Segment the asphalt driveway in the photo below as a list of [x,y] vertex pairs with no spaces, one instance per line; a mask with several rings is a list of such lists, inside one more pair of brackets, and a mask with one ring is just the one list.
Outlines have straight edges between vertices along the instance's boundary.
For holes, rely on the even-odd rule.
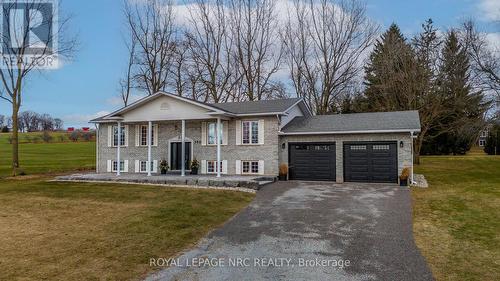
[[252,204],[219,229],[213,232],[193,249],[174,260],[166,261],[171,266],[148,278],[150,280],[433,280],[428,266],[413,242],[411,215],[411,201],[409,190],[394,185],[376,184],[361,184],[347,183],[343,184],[290,181],[269,185],[260,190]]

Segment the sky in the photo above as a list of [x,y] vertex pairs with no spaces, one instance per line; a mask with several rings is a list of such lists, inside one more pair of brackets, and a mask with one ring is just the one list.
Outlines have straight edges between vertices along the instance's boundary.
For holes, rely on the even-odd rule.
[[[46,70],[39,74],[34,72],[24,89],[24,96],[21,111],[30,110],[40,113],[48,113],[54,117],[63,119],[65,126],[89,126],[88,120],[112,111],[120,107],[118,82],[125,70],[127,62],[127,53],[123,35],[127,31],[122,11],[122,0],[66,0],[61,2],[60,15],[70,17],[69,33],[78,36],[79,45],[73,61],[65,63],[62,67],[56,70]],[[384,30],[393,22],[398,24],[406,37],[410,37],[419,31],[423,21],[431,17],[436,27],[444,31],[459,24],[463,18],[475,18],[485,32],[490,33],[490,37],[500,44],[500,0],[416,0],[412,1],[392,0],[366,0],[368,16],[381,25]],[[0,100],[0,115],[11,115],[11,105],[4,100]]]

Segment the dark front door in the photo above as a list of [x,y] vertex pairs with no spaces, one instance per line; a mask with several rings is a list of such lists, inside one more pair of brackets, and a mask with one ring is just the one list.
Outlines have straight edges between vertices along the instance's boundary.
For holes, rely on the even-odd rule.
[[303,180],[323,180],[334,181],[336,178],[336,151],[334,143],[291,143],[289,146],[289,167],[290,179]]
[[345,181],[358,182],[388,182],[393,183],[397,182],[398,177],[397,162],[397,142],[350,142],[348,143],[344,143],[344,171]]
[[[181,158],[182,152],[182,147],[181,142],[172,142],[170,143],[171,147],[171,151],[170,160],[171,165],[170,169],[173,170],[181,170],[182,156]],[[185,142],[185,169],[189,171],[189,164],[191,160],[190,158],[191,156],[191,142]]]

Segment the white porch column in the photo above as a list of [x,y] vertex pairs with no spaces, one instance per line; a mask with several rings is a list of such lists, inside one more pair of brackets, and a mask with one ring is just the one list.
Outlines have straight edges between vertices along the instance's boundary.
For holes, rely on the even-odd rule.
[[180,122],[182,122],[181,135],[181,176],[185,176],[185,121],[184,119]]
[[148,155],[147,168],[148,176],[151,176],[151,162],[152,164],[151,155],[152,137],[152,122],[150,121],[148,121],[148,133],[147,137],[148,151]]
[[121,167],[120,166],[120,156],[121,138],[121,123],[119,120],[117,123],[117,160],[117,168],[116,175],[119,176],[120,174]]
[[215,165],[217,173],[217,177],[220,177],[221,175],[221,169],[220,165],[221,159],[220,155],[221,141],[221,120],[219,116],[217,119],[216,132],[217,150],[217,156],[216,165]]

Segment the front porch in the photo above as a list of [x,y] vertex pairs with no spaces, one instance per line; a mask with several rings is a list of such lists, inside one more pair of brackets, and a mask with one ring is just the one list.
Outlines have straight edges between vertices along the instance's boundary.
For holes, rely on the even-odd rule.
[[227,189],[234,189],[242,191],[246,191],[257,190],[264,185],[274,182],[277,178],[258,176],[249,176],[223,175],[219,177],[212,175],[193,175],[187,174],[183,176],[179,174],[153,175],[129,173],[117,175],[110,173],[89,173],[85,174],[76,174],[55,177],[55,181],[93,182],[116,182],[134,184],[145,184],[187,187],[204,188]]

